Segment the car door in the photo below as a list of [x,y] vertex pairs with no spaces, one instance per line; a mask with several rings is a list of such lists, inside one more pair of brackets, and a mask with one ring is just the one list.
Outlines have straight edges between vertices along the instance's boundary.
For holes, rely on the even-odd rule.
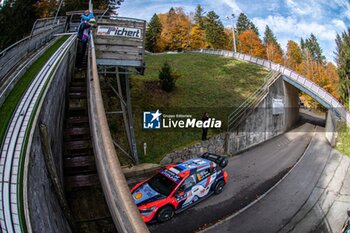
[[188,206],[197,200],[194,197],[192,189],[196,184],[196,177],[194,173],[193,175],[189,176],[181,185],[178,189],[176,193],[176,198],[179,203],[178,209],[179,208],[183,208]]

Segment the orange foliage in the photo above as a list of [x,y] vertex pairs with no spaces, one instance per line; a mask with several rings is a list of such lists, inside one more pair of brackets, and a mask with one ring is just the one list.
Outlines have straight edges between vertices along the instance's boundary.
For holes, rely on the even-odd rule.
[[184,12],[182,8],[176,8],[174,12],[171,13],[161,14],[158,16],[162,24],[163,29],[161,34],[161,38],[160,42],[159,47],[161,51],[172,50],[181,50],[190,47],[191,41],[191,22],[188,16]]
[[191,48],[196,49],[202,48],[206,48],[208,45],[208,43],[206,41],[205,35],[205,31],[202,29],[201,28],[199,24],[195,24],[191,31]]
[[266,53],[267,59],[271,61],[276,63],[283,64],[283,54],[282,50],[278,48],[275,44],[271,43],[267,43],[266,48]]
[[250,54],[250,55],[262,58],[266,58],[266,51],[264,46],[259,38],[253,30],[249,30],[245,31],[240,34],[238,39],[239,43],[239,47],[238,51],[242,53]]

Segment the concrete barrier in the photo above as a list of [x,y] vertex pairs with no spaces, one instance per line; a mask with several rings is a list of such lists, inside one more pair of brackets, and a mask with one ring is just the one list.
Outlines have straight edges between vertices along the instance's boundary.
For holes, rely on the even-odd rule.
[[101,92],[97,67],[93,36],[92,35],[89,48],[88,69],[88,103],[90,123],[92,139],[97,168],[100,180],[110,212],[116,227],[119,233],[145,233],[149,232],[147,227],[142,220],[139,212],[131,196],[130,191],[120,165],[113,143],[105,113]]

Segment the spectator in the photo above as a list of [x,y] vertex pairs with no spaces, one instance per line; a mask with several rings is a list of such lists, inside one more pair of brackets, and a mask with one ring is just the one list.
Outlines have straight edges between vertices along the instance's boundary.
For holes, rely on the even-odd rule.
[[208,121],[209,119],[209,115],[206,111],[203,115],[202,120],[203,124],[202,131],[202,141],[208,140],[207,139],[208,127],[204,127],[204,122]]
[[88,21],[84,21],[79,25],[77,37],[78,39],[77,51],[76,62],[76,67],[79,69],[83,68],[82,67],[82,62],[86,52],[87,42],[88,44],[90,34],[90,30],[91,26],[95,26],[96,22],[94,18],[92,18]]
[[84,21],[88,22],[91,20],[89,19],[95,18],[93,13],[88,10],[84,11],[84,12],[81,17],[81,23],[85,22]]

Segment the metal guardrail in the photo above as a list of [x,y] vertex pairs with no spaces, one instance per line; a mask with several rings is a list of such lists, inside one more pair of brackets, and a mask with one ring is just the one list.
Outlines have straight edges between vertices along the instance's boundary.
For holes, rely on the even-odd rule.
[[7,130],[1,150],[0,167],[0,191],[1,195],[0,218],[0,223],[2,232],[14,233],[26,232],[26,224],[20,217],[24,210],[22,201],[22,197],[20,197],[22,184],[21,182],[23,162],[24,156],[30,145],[27,140],[34,125],[38,107],[42,100],[48,83],[53,75],[58,70],[58,65],[62,59],[63,55],[68,52],[68,48],[75,42],[75,36],[71,36],[54,54],[45,65],[30,85],[18,105]]
[[0,52],[0,84],[4,82],[4,78],[8,72],[16,66],[21,59],[30,53],[39,48],[53,38],[54,34],[58,33],[63,32],[65,27],[66,21],[66,17],[58,17],[57,19],[51,18],[39,19],[35,22],[30,35],[15,43]]
[[133,233],[145,233],[150,232],[141,218],[140,214],[131,196],[130,191],[120,165],[113,143],[106,116],[101,92],[95,53],[94,39],[92,35],[89,46],[88,69],[88,97],[88,103],[90,123],[92,139],[97,168],[100,180],[111,215],[118,232]]
[[329,108],[336,112],[342,119],[346,121],[349,126],[350,124],[350,114],[340,102],[334,97],[326,91],[321,87],[305,77],[290,69],[279,64],[263,59],[252,56],[245,54],[239,53],[235,53],[231,51],[203,49],[195,50],[191,52],[210,54],[236,58],[237,59],[253,63],[278,72],[292,80],[291,84],[295,86],[299,89],[302,88],[303,91],[312,96],[316,96],[321,101],[327,104]]
[[229,115],[228,120],[228,131],[230,131],[234,129],[240,124],[243,119],[244,121],[244,116],[248,116],[250,112],[255,109],[262,100],[266,97],[269,92],[268,89],[281,75],[279,72],[273,71],[272,70],[265,78],[266,81],[253,93],[233,112]]

